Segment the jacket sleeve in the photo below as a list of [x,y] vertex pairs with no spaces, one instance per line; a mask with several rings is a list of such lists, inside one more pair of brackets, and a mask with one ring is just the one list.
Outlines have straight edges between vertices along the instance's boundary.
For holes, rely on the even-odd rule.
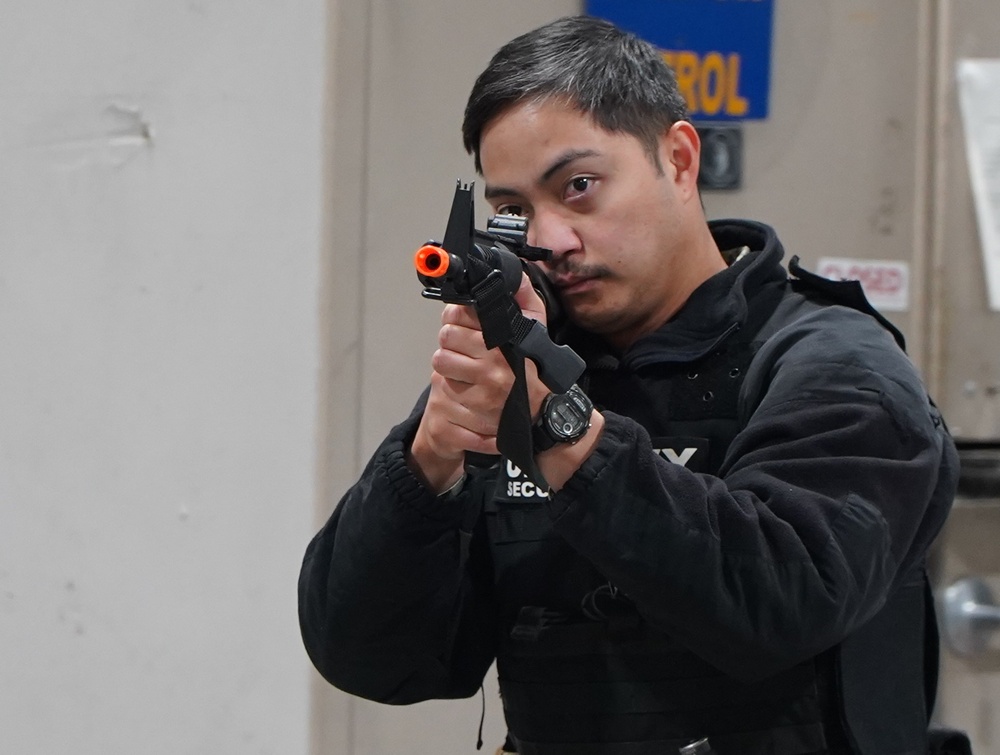
[[419,421],[421,404],[410,418],[391,432],[371,459],[359,481],[344,495],[327,523],[307,547],[299,579],[299,618],[304,645],[317,670],[334,686],[353,694],[386,703],[403,704],[434,698],[468,697],[476,693],[494,656],[490,592],[492,579],[487,547],[465,522],[481,527],[474,515],[476,485],[468,482],[461,494],[443,501],[425,489],[409,469],[403,456]]
[[555,529],[635,603],[641,614],[726,673],[748,679],[763,677],[808,658],[836,644],[875,614],[885,602],[895,580],[920,561],[946,515],[954,488],[954,446],[907,358],[869,317],[840,308],[826,308],[773,335],[757,355],[742,387],[741,404],[745,425],[732,444],[718,476],[696,474],[653,453],[647,433],[633,421],[609,413],[598,448],[549,504]]

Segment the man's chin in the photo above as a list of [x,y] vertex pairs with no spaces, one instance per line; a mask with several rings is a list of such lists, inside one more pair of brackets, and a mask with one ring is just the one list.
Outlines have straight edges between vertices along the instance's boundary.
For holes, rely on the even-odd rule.
[[597,311],[588,306],[567,304],[566,309],[567,315],[570,321],[579,328],[598,335],[606,336],[615,332],[616,319],[605,312]]

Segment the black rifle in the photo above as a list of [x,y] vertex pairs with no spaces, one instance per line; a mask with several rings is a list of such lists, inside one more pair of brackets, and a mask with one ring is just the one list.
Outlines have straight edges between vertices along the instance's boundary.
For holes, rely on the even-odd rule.
[[583,373],[585,363],[570,347],[553,343],[541,322],[521,317],[513,296],[521,285],[521,272],[527,272],[533,285],[543,299],[550,317],[559,315],[561,308],[544,274],[526,261],[545,261],[551,258],[550,250],[526,244],[527,220],[521,216],[497,215],[489,218],[487,231],[476,230],[474,226],[474,200],[471,186],[458,183],[443,242],[430,241],[416,252],[415,261],[418,278],[425,287],[422,296],[435,300],[473,306],[479,315],[488,349],[510,344],[519,357],[533,359],[538,369],[539,376],[554,393],[565,393]]
[[527,472],[535,482],[544,484],[544,479],[534,464],[531,440],[530,417],[524,373],[524,358],[530,358],[536,364],[540,378],[555,394],[568,391],[584,371],[585,363],[570,347],[554,343],[542,323],[524,316],[514,299],[524,272],[528,273],[533,285],[542,297],[550,316],[559,312],[559,304],[544,275],[527,261],[544,261],[551,258],[551,251],[526,244],[527,219],[517,216],[496,215],[489,220],[487,231],[475,230],[472,185],[457,185],[443,242],[430,241],[417,251],[414,262],[419,280],[424,286],[423,297],[446,302],[472,306],[479,317],[486,345],[490,349],[499,347],[513,370],[516,380],[502,414],[496,442],[501,453]]

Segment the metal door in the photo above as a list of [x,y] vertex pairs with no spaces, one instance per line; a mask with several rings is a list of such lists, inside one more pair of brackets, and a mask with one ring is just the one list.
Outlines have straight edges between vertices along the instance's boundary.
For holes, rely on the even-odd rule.
[[967,58],[1000,58],[1000,5],[993,0],[941,0],[934,4],[935,56],[936,63],[933,130],[933,186],[929,208],[934,263],[931,282],[933,321],[928,364],[930,382],[953,432],[960,441],[963,466],[960,495],[936,551],[936,587],[943,638],[941,680],[936,720],[968,730],[977,755],[1000,755],[1000,633],[1000,609],[990,605],[1000,590],[1000,492],[997,482],[1000,460],[1000,314],[988,308],[981,240],[976,221],[958,93],[957,61]]

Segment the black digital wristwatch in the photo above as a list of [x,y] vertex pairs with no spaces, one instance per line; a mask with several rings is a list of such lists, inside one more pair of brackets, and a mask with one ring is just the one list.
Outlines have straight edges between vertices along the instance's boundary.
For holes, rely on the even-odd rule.
[[592,402],[578,386],[574,385],[567,392],[560,394],[550,393],[543,402],[539,418],[533,427],[533,446],[536,453],[548,450],[558,444],[573,444],[580,440],[591,426]]

